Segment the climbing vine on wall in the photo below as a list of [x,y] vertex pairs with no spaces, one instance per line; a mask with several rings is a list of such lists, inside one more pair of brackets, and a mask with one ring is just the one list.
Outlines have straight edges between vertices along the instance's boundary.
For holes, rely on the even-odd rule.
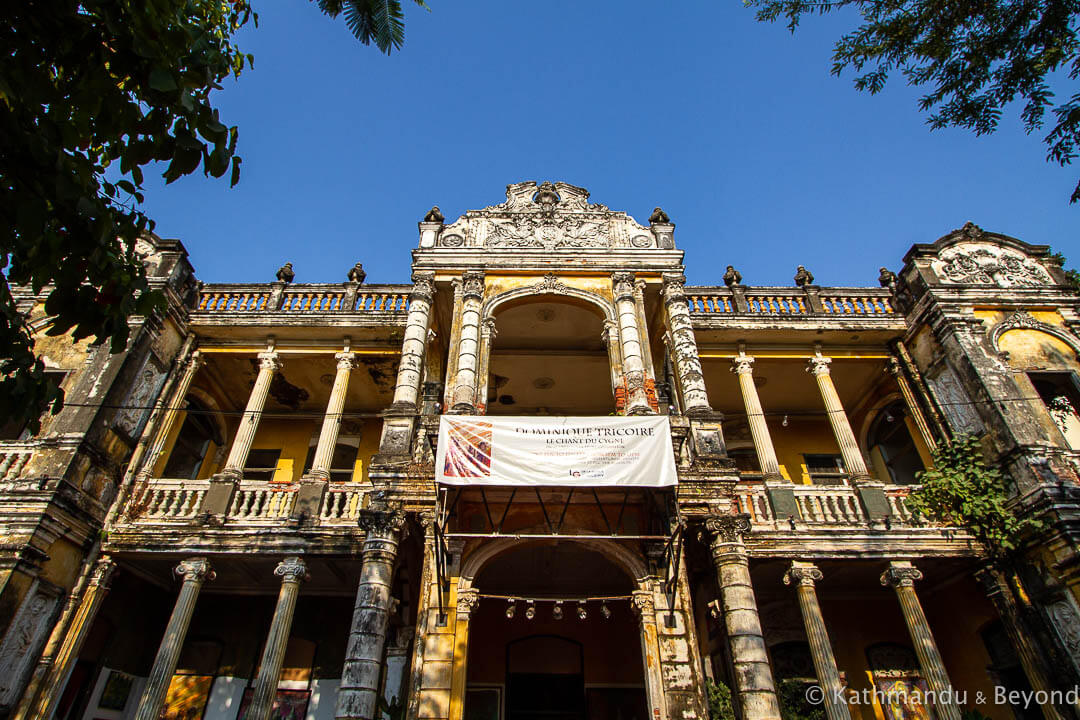
[[1042,521],[1017,515],[1010,503],[1011,496],[1007,482],[1000,470],[988,465],[978,439],[972,435],[961,435],[948,444],[940,445],[933,453],[933,468],[918,473],[917,480],[923,486],[908,496],[907,505],[914,511],[966,529],[986,547],[994,561],[1009,560],[1019,550],[1024,534],[1042,528]]

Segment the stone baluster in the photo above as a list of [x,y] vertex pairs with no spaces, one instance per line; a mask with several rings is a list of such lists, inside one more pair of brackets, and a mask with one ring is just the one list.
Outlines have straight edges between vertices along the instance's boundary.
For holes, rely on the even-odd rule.
[[479,605],[480,596],[478,589],[459,587],[456,594],[456,610],[454,632],[454,660],[451,680],[449,720],[462,720],[467,680],[467,669],[469,626],[472,613]]
[[484,291],[484,274],[480,271],[465,271],[462,276],[462,313],[460,321],[460,339],[457,347],[458,357],[454,387],[451,397],[453,403],[448,412],[458,414],[475,414],[476,410],[475,402],[477,381],[478,357],[481,310]]
[[783,582],[787,585],[795,584],[800,607],[815,669],[822,692],[822,696],[828,720],[850,720],[851,716],[848,705],[843,699],[843,687],[815,589],[815,582],[824,578],[822,573],[813,563],[794,561],[783,577]]
[[372,720],[376,714],[382,660],[392,602],[391,596],[394,567],[405,516],[401,511],[382,508],[363,510],[358,524],[366,533],[361,555],[362,567],[350,629],[342,677],[337,699],[336,719]]
[[744,404],[746,409],[748,422],[755,449],[763,475],[766,480],[782,480],[777,457],[770,433],[752,374],[754,358],[741,352],[733,361],[731,370],[737,375]]
[[256,680],[253,689],[252,699],[247,711],[246,720],[268,720],[272,709],[290,633],[299,590],[300,583],[307,579],[307,570],[305,562],[299,557],[290,557],[279,563],[274,572],[283,579],[277,603],[265,645]]
[[830,374],[831,358],[822,356],[819,352],[809,360],[807,371],[814,375],[826,409],[826,413],[841,452],[845,467],[854,482],[865,481],[870,479],[867,467]]
[[672,344],[669,348],[675,368],[675,373],[679,386],[683,413],[690,416],[708,415],[712,414],[695,337],[691,321],[685,293],[685,276],[681,274],[667,273],[663,275],[664,288],[663,293],[665,311]]
[[623,365],[623,374],[627,394],[625,415],[651,414],[646,387],[646,375],[643,357],[644,351],[638,324],[634,298],[634,273],[616,273],[612,275],[613,287],[621,341]]
[[893,376],[900,390],[910,417],[911,417],[928,449],[932,452],[937,449],[937,444],[911,386],[903,372],[900,362],[895,358],[890,358],[887,362],[886,368],[888,373]]
[[204,582],[214,578],[215,574],[207,558],[197,557],[182,561],[175,569],[175,573],[183,578],[182,585],[135,715],[135,720],[158,720],[162,711],[167,691],[176,667],[200,590]]
[[743,720],[780,720],[780,714],[775,685],[767,653],[749,570],[748,559],[743,537],[750,529],[749,515],[711,517],[704,523],[717,573],[721,603],[732,663],[734,667],[735,688]]
[[663,681],[660,675],[660,652],[653,592],[647,589],[633,590],[631,597],[632,609],[638,617],[642,657],[645,667],[646,697],[648,704],[647,716],[655,720],[668,717]]
[[952,700],[952,688],[941,656],[914,588],[914,582],[924,575],[908,561],[892,561],[880,578],[881,585],[892,586],[896,594],[925,680],[936,699],[933,707],[940,720],[961,720],[961,711]]
[[480,412],[486,413],[488,401],[488,393],[490,374],[490,358],[494,341],[497,335],[497,330],[494,318],[485,318],[481,324],[479,365],[477,394],[475,400],[475,405]]
[[311,468],[309,472],[311,477],[324,481],[329,479],[333,456],[340,428],[350,374],[355,366],[355,355],[347,351],[334,355],[337,362],[335,376]]
[[243,469],[252,446],[274,373],[280,369],[282,364],[277,353],[273,351],[259,353],[260,368],[227,458],[224,469],[220,474],[221,478],[237,481],[242,479]]

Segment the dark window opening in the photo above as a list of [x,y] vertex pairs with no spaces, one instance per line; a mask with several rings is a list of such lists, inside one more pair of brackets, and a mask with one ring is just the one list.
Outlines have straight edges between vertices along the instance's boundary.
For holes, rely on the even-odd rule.
[[835,454],[804,454],[803,457],[811,480],[814,484],[829,485],[842,484],[846,474],[841,455]]
[[905,419],[908,415],[907,410],[902,401],[895,401],[882,409],[872,423],[868,436],[868,442],[873,456],[875,450],[879,453],[890,477],[889,481],[894,484],[912,484],[916,482],[916,474],[925,469]]
[[1080,449],[1080,391],[1076,377],[1073,373],[1059,372],[1057,373],[1029,373],[1028,376],[1054,423],[1061,432],[1071,449]]
[[163,477],[181,479],[196,479],[204,461],[211,442],[222,444],[222,440],[218,435],[209,413],[203,405],[196,400],[189,398],[186,409],[187,414],[163,472]]
[[[352,480],[359,448],[354,445],[343,443],[336,443],[330,466],[330,480],[336,482],[348,482]],[[308,451],[304,466],[304,473],[310,471],[313,465],[316,447],[312,445]]]
[[277,467],[277,463],[281,453],[281,449],[261,449],[250,451],[243,470],[243,477],[247,480],[258,480],[267,481],[272,480]]
[[757,454],[755,448],[743,448],[729,449],[728,454],[730,459],[734,461],[736,469],[742,473],[761,474],[761,470]]

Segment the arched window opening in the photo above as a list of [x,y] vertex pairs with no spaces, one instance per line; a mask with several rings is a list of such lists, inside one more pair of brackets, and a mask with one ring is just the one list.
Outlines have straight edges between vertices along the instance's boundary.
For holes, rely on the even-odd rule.
[[908,413],[902,401],[896,400],[881,410],[875,418],[868,434],[870,454],[880,473],[882,469],[887,472],[889,481],[894,484],[911,484],[916,482],[916,473],[925,469],[916,447],[907,423]]
[[[330,480],[336,482],[348,482],[352,480],[359,451],[360,438],[346,436],[337,438],[330,465]],[[313,465],[320,433],[316,432],[311,439],[304,466],[304,474],[308,473]]]
[[197,479],[211,442],[220,445],[224,442],[218,433],[209,411],[197,400],[192,398],[187,401],[186,416],[164,470],[163,477],[181,479]]

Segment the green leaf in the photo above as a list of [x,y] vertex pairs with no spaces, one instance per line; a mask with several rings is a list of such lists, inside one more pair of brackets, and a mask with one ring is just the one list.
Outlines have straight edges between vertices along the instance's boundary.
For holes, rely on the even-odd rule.
[[170,92],[177,89],[177,85],[171,73],[165,69],[156,67],[151,70],[149,78],[149,84],[152,89],[162,92]]

